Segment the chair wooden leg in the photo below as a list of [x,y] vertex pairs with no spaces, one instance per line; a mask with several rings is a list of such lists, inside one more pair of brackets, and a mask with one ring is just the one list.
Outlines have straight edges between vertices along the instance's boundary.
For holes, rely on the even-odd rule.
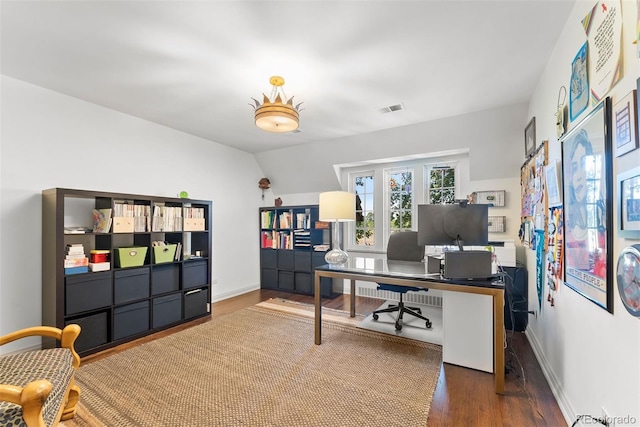
[[61,420],[68,420],[74,417],[76,413],[76,405],[79,399],[80,394],[80,390],[78,386],[74,384],[71,388],[69,392],[69,396],[61,417]]

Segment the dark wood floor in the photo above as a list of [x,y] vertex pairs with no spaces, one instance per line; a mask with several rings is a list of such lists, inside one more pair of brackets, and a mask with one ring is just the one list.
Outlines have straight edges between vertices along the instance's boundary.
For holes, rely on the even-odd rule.
[[[453,426],[512,426],[516,427],[533,426],[544,426],[555,427],[567,425],[529,344],[525,335],[518,332],[508,332],[507,337],[508,346],[505,355],[507,369],[504,396],[495,394],[493,375],[482,372],[447,364],[442,365],[440,376],[431,406],[428,421],[428,427]],[[256,304],[264,300],[277,297],[313,304],[313,297],[266,290],[259,290],[212,304],[212,319]],[[143,338],[103,352],[83,358],[82,363],[88,363],[158,337],[173,333],[209,319],[205,318]],[[356,304],[357,312],[366,315],[370,313],[380,305],[380,300],[362,297],[357,297]],[[343,310],[349,310],[349,295],[343,295],[333,299],[323,299],[323,306]],[[407,379],[407,386],[420,386]]]

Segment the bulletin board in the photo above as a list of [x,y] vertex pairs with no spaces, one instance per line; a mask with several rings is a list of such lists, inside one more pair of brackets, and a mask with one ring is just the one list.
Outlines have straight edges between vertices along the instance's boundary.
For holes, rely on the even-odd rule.
[[544,231],[544,250],[546,253],[547,247],[547,231],[548,199],[546,192],[546,185],[545,168],[548,163],[548,142],[546,139],[525,162],[521,167],[521,217],[520,238],[523,245],[532,249],[536,248],[535,240],[537,235],[536,230],[540,230]]

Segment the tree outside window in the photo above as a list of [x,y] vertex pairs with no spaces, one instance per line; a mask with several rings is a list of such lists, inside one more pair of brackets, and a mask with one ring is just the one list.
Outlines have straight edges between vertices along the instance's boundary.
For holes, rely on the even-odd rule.
[[413,206],[413,189],[412,185],[413,171],[406,171],[399,172],[393,172],[389,174],[388,182],[389,184],[389,215],[390,233],[406,230],[411,230],[412,226]]
[[428,200],[430,204],[450,204],[455,202],[455,168],[447,167],[430,168],[429,175]]
[[374,196],[375,192],[373,175],[359,176],[355,178],[356,205],[355,242],[356,245],[371,246],[375,245],[375,236],[374,232],[375,228],[374,213]]

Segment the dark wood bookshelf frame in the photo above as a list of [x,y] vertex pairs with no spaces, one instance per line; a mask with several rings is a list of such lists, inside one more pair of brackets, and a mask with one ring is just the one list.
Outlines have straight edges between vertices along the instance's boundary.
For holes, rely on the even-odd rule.
[[[195,319],[210,315],[212,264],[212,201],[59,188],[53,188],[42,191],[42,324],[62,328],[68,323],[85,322],[85,336],[81,333],[79,341],[88,339],[91,334],[105,337],[98,345],[80,346],[79,350],[80,356],[86,356]],[[114,201],[129,200],[152,207],[157,203],[178,207],[196,207],[204,209],[204,231],[152,231],[121,233],[114,233],[112,227],[108,233],[87,232],[76,234],[65,234],[65,227],[78,224],[65,224],[65,200],[80,199],[93,209],[114,208]],[[93,249],[109,249],[111,268],[105,272],[94,272],[66,275],[64,269],[65,250],[68,243],[83,243],[86,256]],[[155,263],[152,244],[153,240],[164,240],[173,243],[182,243],[182,250],[189,241],[191,255],[200,250],[202,257],[186,259],[181,255],[177,261]],[[116,247],[139,246],[148,248],[143,265],[123,268],[116,267],[115,260]],[[76,303],[81,306],[91,303],[92,293],[82,285],[93,286],[92,279],[100,279],[99,288],[110,303],[95,302],[96,306],[86,310],[75,311],[68,306]],[[120,292],[134,292],[125,285],[138,272],[141,278],[139,282],[131,282],[147,296],[135,296],[121,303],[116,303],[117,280],[123,280]],[[156,279],[176,280],[167,291],[154,293],[154,272],[172,270]],[[138,325],[138,330],[117,339],[114,338],[117,323],[129,328],[129,319],[133,329]],[[132,317],[116,317],[128,309],[143,307]],[[170,319],[163,322],[154,322],[154,316]],[[79,290],[78,296],[70,299],[71,295],[75,295],[75,288]],[[43,342],[45,347],[52,346],[53,342]],[[92,330],[96,322],[100,325],[96,330]],[[154,323],[163,323],[155,328]],[[91,211],[86,214],[91,218]]]
[[[314,245],[325,244],[330,248],[332,241],[331,225],[323,222],[321,227],[317,227],[319,220],[319,205],[296,205],[292,206],[264,207],[259,208],[259,219],[260,271],[261,288],[307,295],[314,295],[313,283],[315,267],[326,264],[324,257],[327,251],[314,251]],[[263,236],[265,232],[273,233],[278,232],[291,233],[292,247],[288,249],[279,247],[275,248],[264,247]],[[343,293],[334,291],[334,280],[329,278],[324,278],[321,284],[322,290],[322,296],[326,298],[334,298]],[[291,227],[282,227],[278,217],[283,212],[291,212]],[[308,227],[298,227],[296,217],[298,213],[310,216]],[[274,218],[271,226],[266,227],[263,221],[263,212],[274,212]],[[307,239],[308,232],[308,246],[303,246],[303,241]],[[301,234],[305,237],[297,238]]]

